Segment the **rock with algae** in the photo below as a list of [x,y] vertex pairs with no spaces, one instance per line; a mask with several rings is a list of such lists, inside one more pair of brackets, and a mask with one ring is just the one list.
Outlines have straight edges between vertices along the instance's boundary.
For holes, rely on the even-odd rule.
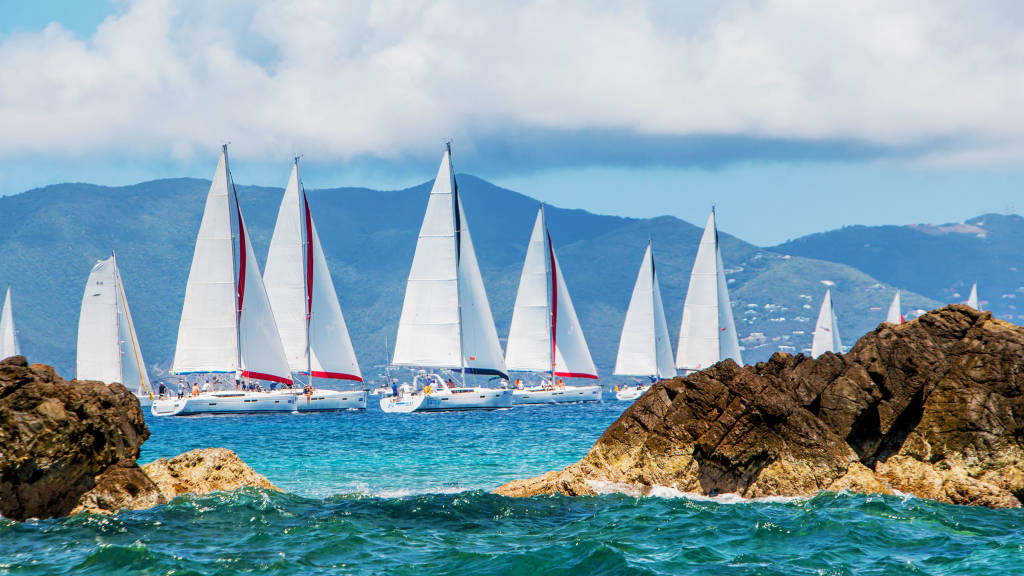
[[594,494],[598,487],[618,486],[641,492],[660,485],[703,495],[734,493],[746,497],[811,495],[823,490],[911,494],[948,503],[1019,508],[1024,497],[1024,329],[964,306],[952,305],[898,326],[886,323],[861,338],[846,355],[826,354],[816,359],[777,353],[768,361],[740,368],[729,359],[698,373],[658,383],[632,405],[603,434],[583,459],[565,469],[499,486],[496,492],[514,497],[557,492],[569,495]]

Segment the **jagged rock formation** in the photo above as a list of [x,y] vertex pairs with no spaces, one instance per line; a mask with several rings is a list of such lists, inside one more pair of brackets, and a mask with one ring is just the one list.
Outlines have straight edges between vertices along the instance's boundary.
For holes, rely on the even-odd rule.
[[98,489],[94,496],[101,501],[107,498],[100,493],[112,493],[112,482],[124,486],[125,492],[121,499],[127,501],[138,498],[149,502],[160,498],[157,488],[135,464],[141,444],[149,435],[137,399],[120,384],[106,385],[97,381],[65,382],[51,367],[38,364],[29,365],[23,355],[0,360],[0,515],[13,519],[63,516],[75,509],[86,493]]
[[282,491],[256,472],[237,456],[234,451],[222,448],[209,448],[189,451],[169,459],[161,458],[142,467],[147,476],[157,485],[162,495],[169,500],[183,494],[192,494],[203,495],[215,491],[230,491],[246,486]]
[[0,361],[0,516],[14,520],[55,517],[81,512],[111,513],[121,509],[143,509],[164,503],[183,493],[205,494],[217,490],[234,490],[244,485],[279,490],[238,458],[233,451],[215,448],[191,451],[168,460],[160,459],[141,468],[136,463],[141,446],[149,435],[137,398],[122,385],[87,381],[64,381],[51,367],[38,364],[29,365],[24,357],[17,356]]
[[657,484],[699,494],[735,493],[748,497],[812,494],[825,489],[880,493],[902,492],[950,503],[1020,508],[1024,493],[1024,329],[956,304],[933,312],[900,326],[885,323],[864,337],[845,355],[828,354],[816,359],[777,353],[767,362],[741,367],[727,360],[699,373],[658,383],[611,425],[582,460],[566,468],[531,479],[510,482],[496,491],[516,497],[557,492],[570,495],[591,494],[612,484],[620,489],[644,491]]

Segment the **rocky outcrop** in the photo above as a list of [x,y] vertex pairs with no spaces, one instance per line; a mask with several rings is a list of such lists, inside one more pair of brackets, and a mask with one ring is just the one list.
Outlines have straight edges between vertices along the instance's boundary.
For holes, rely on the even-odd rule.
[[123,385],[86,381],[65,382],[51,367],[38,364],[29,365],[24,357],[18,356],[0,361],[0,516],[15,520],[55,517],[81,512],[111,513],[123,509],[143,509],[167,502],[184,493],[206,494],[216,490],[232,490],[245,486],[278,490],[265,478],[254,471],[230,450],[214,448],[191,451],[168,460],[160,459],[141,468],[136,463],[142,443],[150,436],[137,399]]
[[136,497],[149,502],[160,497],[156,487],[135,464],[141,444],[150,436],[137,400],[128,390],[119,384],[107,385],[97,382],[66,382],[50,367],[38,364],[29,365],[24,357],[16,356],[0,361],[0,515],[12,519],[63,516],[76,508],[84,495],[98,487],[102,490],[114,478],[130,479],[133,494],[126,502]]
[[531,479],[510,482],[496,490],[503,495],[522,496],[545,493],[590,494],[609,486],[641,492],[658,485],[706,495],[734,493],[747,497],[809,495],[824,490],[887,493],[900,492],[956,504],[1019,507],[1024,496],[1024,329],[956,304],[898,326],[886,323],[862,338],[846,355],[827,354],[817,359],[778,353],[767,362],[741,367],[727,360],[699,373],[658,383],[611,425],[582,460],[566,468]]
[[161,494],[169,500],[184,494],[204,495],[216,491],[226,491],[233,490],[246,486],[281,491],[263,476],[256,472],[237,456],[234,451],[222,448],[196,449],[168,459],[162,458],[141,467],[147,476],[157,485]]

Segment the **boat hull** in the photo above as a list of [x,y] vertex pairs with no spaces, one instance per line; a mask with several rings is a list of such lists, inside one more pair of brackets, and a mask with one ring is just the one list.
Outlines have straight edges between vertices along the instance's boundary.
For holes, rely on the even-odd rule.
[[367,402],[367,392],[363,390],[349,391],[341,391],[325,389],[316,389],[312,394],[308,395],[303,394],[299,391],[279,391],[273,393],[296,397],[296,409],[300,412],[314,412],[348,410],[365,410]]
[[514,390],[514,404],[519,405],[542,404],[577,403],[584,402],[602,402],[602,387],[597,385],[591,386],[566,386],[554,389],[546,389],[538,387]]
[[624,401],[634,401],[644,394],[651,386],[646,386],[639,388],[632,386],[633,387],[623,388],[616,391],[615,396],[617,400]]
[[420,393],[383,397],[380,401],[381,408],[384,412],[393,413],[453,411],[476,410],[492,410],[512,408],[513,402],[512,390],[502,389],[477,388],[463,388],[452,391],[447,390],[434,392],[428,394]]
[[178,416],[208,414],[226,414],[272,412],[287,412],[296,411],[296,396],[262,392],[211,392],[182,398],[155,399],[151,407],[151,413],[156,416]]

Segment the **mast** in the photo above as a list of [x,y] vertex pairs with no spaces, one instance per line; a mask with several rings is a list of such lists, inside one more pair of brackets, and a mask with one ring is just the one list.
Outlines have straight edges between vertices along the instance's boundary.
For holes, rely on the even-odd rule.
[[245,255],[245,248],[238,243],[245,243],[245,237],[242,231],[242,222],[240,208],[236,190],[232,178],[228,162],[227,143],[223,143],[222,147],[225,169],[225,176],[229,194],[234,201],[236,211],[238,226],[231,229],[232,235],[231,245],[234,262],[238,263],[237,273],[235,277],[236,313],[235,319],[236,379],[239,379],[242,371],[242,347],[240,327],[244,293],[244,283],[246,262]]
[[312,313],[312,294],[313,256],[311,217],[305,190],[298,169],[299,156],[295,156],[294,162],[299,189],[302,201],[301,207],[303,218],[302,222],[305,228],[305,232],[302,237],[304,279],[305,317],[305,344],[306,366],[310,390],[314,385],[312,366],[310,335],[310,329]]
[[551,337],[551,349],[550,356],[551,360],[550,377],[550,383],[554,387],[557,358],[557,273],[554,266],[553,248],[544,210],[544,204],[542,203],[540,209],[543,225],[543,240],[545,244],[545,263],[548,280],[548,309]]

